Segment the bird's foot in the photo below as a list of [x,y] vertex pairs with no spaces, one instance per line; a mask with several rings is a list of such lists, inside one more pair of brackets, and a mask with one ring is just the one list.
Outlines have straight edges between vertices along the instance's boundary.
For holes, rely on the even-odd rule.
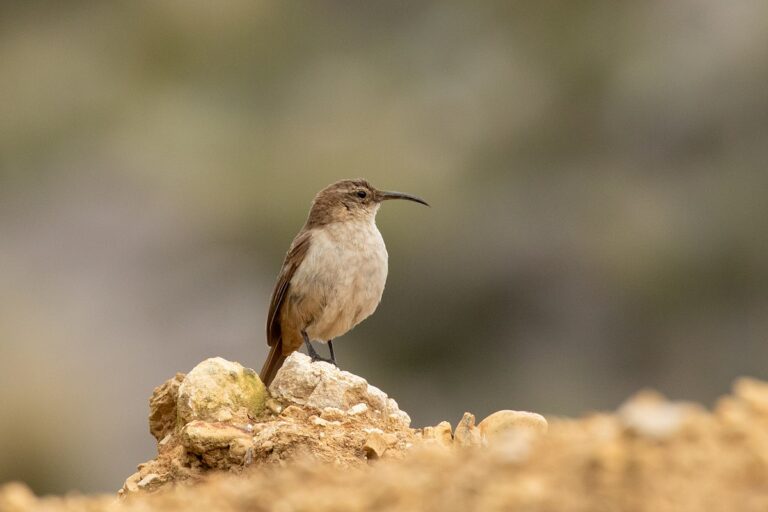
[[307,352],[313,363],[319,361],[329,363],[335,366],[337,366],[333,352],[331,347],[331,358],[326,358],[322,357],[315,349],[304,332],[303,334],[305,345],[307,349]]
[[317,361],[329,363],[335,366],[337,366],[335,361],[330,358],[325,358],[316,353],[314,355],[310,354],[310,359],[311,357],[312,362],[319,362]]
[[332,364],[336,366],[335,360],[331,358],[325,358],[320,355],[314,348],[311,344],[307,345],[308,353],[310,357],[312,362],[316,362],[319,361],[328,363]]

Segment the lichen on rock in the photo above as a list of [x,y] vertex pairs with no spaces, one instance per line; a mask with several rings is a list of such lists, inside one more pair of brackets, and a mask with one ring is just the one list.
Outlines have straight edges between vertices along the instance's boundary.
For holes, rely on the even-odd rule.
[[199,364],[186,375],[178,374],[155,390],[150,401],[150,430],[158,441],[158,457],[144,464],[126,480],[121,495],[144,491],[156,491],[168,483],[198,479],[210,471],[239,471],[250,465],[309,458],[343,467],[364,464],[368,459],[384,457],[398,458],[415,441],[416,432],[409,428],[410,418],[384,393],[361,378],[327,363],[313,362],[304,354],[295,353],[288,358],[268,392],[253,370],[220,358],[211,358]]
[[[471,414],[466,414],[456,427],[456,439],[448,422],[421,429],[395,428],[378,419],[371,407],[326,407],[319,409],[288,402],[277,404],[251,423],[195,421],[167,434],[158,445],[158,458],[142,465],[127,479],[122,494],[133,494],[130,500],[116,501],[112,495],[37,497],[19,482],[0,485],[0,510],[9,512],[90,510],[121,511],[173,510],[242,512],[252,510],[390,510],[499,511],[516,510],[578,512],[586,510],[721,511],[768,511],[768,383],[740,378],[731,395],[720,398],[712,412],[692,404],[671,402],[656,393],[642,392],[626,402],[618,413],[592,413],[577,419],[557,418],[544,435],[547,421],[535,414],[516,411],[498,411],[475,425]],[[203,475],[211,475],[202,483],[167,489],[172,482],[194,482]],[[172,382],[163,388],[166,399],[152,401],[156,406],[174,394]],[[470,448],[455,449],[464,435]],[[479,430],[481,444],[475,447]]]
[[[121,496],[141,492],[154,492],[172,483],[197,480],[213,471],[239,472],[252,465],[284,464],[290,461],[311,460],[341,468],[361,467],[374,460],[404,458],[411,448],[419,444],[443,450],[456,446],[469,447],[493,446],[499,430],[530,429],[531,413],[507,411],[491,416],[476,426],[474,416],[466,412],[453,434],[449,422],[422,429],[410,429],[410,416],[399,408],[397,402],[362,378],[325,362],[314,362],[302,353],[294,353],[286,360],[267,391],[253,370],[220,358],[211,358],[199,364],[186,375],[178,374],[155,390],[150,401],[150,430],[158,441],[158,457],[140,465],[137,472],[130,476],[120,492]],[[546,428],[546,421],[536,414],[537,429]]]
[[261,413],[268,397],[265,387],[254,370],[216,356],[200,363],[184,378],[179,387],[177,405],[178,426],[182,427],[191,421],[198,420],[221,422],[244,418],[249,416],[254,417]]

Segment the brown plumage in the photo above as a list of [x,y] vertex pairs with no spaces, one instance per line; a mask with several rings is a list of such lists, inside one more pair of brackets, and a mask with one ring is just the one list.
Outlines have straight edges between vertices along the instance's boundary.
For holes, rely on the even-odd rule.
[[347,332],[373,312],[380,301],[387,274],[387,255],[383,240],[375,224],[375,216],[382,201],[390,199],[406,199],[426,204],[423,200],[407,194],[379,191],[363,179],[339,181],[320,191],[313,201],[307,221],[290,246],[273,292],[267,318],[267,339],[270,351],[261,373],[261,380],[269,386],[287,356],[305,344],[313,359],[321,359],[313,349],[311,341],[328,342],[331,350],[330,362],[334,362],[331,340]]

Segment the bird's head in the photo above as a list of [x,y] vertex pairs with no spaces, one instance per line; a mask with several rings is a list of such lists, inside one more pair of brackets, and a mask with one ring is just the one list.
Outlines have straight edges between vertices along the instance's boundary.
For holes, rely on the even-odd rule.
[[391,199],[404,199],[420,203],[429,206],[427,202],[418,197],[404,193],[378,190],[363,179],[347,179],[333,183],[319,192],[314,199],[307,224],[311,227],[327,224],[332,222],[356,220],[373,220],[382,202]]

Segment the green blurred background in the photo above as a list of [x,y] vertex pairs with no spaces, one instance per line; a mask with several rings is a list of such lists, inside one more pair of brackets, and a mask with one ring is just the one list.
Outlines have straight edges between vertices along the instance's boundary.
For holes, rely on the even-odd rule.
[[38,492],[114,491],[155,449],[145,421],[152,387],[208,357],[219,355],[259,369],[265,353],[264,327],[267,302],[284,253],[318,189],[342,177],[365,177],[378,187],[422,195],[433,207],[388,202],[377,217],[390,253],[390,277],[379,312],[336,344],[339,363],[393,395],[419,426],[509,407],[562,415],[613,407],[639,387],[652,386],[674,397],[710,402],[739,374],[768,378],[768,170],[768,3],[759,1],[410,2],[126,1],[27,2],[3,0],[0,11],[0,480],[23,479]]

